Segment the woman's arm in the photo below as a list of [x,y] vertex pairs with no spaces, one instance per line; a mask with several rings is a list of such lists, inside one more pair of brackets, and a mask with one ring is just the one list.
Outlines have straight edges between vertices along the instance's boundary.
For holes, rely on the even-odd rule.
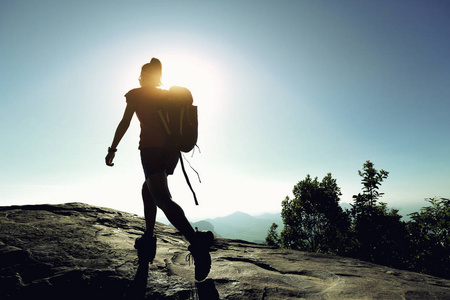
[[106,157],[105,156],[106,165],[110,166],[114,166],[113,159],[114,159],[116,150],[119,143],[125,134],[129,127],[132,118],[134,113],[134,108],[130,105],[128,104],[126,108],[123,116],[116,130],[113,141]]

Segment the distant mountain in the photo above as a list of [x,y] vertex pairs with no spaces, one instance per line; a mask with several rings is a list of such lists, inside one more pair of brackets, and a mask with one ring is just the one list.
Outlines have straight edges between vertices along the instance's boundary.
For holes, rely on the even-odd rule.
[[[264,243],[269,229],[272,224],[275,223],[279,225],[278,230],[279,234],[283,228],[283,221],[281,216],[281,212],[277,213],[265,213],[261,215],[253,216],[239,211],[227,216],[208,219],[193,223],[192,226],[196,227],[200,230],[211,230],[216,236],[233,239],[239,239],[256,243]],[[343,209],[350,209],[351,205],[347,203],[339,203]]]
[[268,231],[273,222],[281,226],[278,228],[281,230],[283,224],[280,213],[272,213],[274,214],[267,213],[260,215],[254,216],[241,212],[236,212],[232,214],[224,217],[220,217],[212,219],[208,219],[198,222],[192,223],[194,227],[198,227],[199,230],[210,230],[216,233],[215,235],[226,238],[237,239],[258,243],[264,243]]
[[216,232],[214,227],[210,222],[203,220],[201,221],[195,222],[191,222],[192,227],[197,229],[200,230],[206,230],[211,231],[214,235],[218,237],[222,237],[221,235]]
[[[242,212],[236,212],[232,214],[224,217],[219,217],[211,219],[208,219],[193,223],[192,226],[196,227],[200,230],[211,230],[216,236],[233,239],[238,239],[256,243],[264,243],[269,229],[273,222],[279,225],[278,230],[280,234],[284,225],[282,220],[281,213],[267,213],[255,216]],[[353,207],[348,203],[341,202],[340,205],[344,210],[349,210]]]

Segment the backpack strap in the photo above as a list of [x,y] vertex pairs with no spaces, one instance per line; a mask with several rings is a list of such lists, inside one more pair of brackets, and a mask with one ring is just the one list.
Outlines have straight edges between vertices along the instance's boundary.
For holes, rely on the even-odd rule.
[[171,131],[168,124],[166,119],[163,114],[162,110],[161,109],[157,111],[158,114],[166,131],[167,134],[170,135],[171,135]]
[[182,169],[184,175],[187,183],[193,194],[194,200],[196,205],[199,205],[197,199],[196,195],[193,189],[187,174],[185,170],[184,164],[181,151],[180,153],[179,151],[179,156]]
[[183,121],[185,113],[185,108],[182,108],[180,114],[180,136],[183,135]]

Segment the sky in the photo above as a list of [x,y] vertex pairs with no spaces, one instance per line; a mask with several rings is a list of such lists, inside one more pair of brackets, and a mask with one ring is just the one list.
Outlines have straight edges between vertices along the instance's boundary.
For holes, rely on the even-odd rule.
[[[82,202],[143,215],[140,191],[144,178],[138,151],[139,123],[136,116],[118,148],[114,167],[106,167],[104,158],[126,105],[124,95],[128,90],[138,87],[139,68],[155,56],[162,61],[164,87],[175,85],[190,88],[199,111],[199,150],[184,156],[199,173],[201,184],[192,170],[188,171],[200,204],[196,206],[179,167],[168,181],[174,200],[181,205],[190,221],[218,217],[240,211],[255,215],[267,212],[280,212],[282,199],[292,195],[292,187],[308,175],[321,179],[330,172],[342,191],[341,202],[352,203],[352,196],[361,192],[362,184],[358,173],[367,159],[390,174],[379,189],[386,194],[380,200],[404,213],[415,211],[428,204],[423,200],[430,197],[450,197],[450,3],[446,1],[233,1],[58,1],[16,1],[0,1],[0,206],[49,203]],[[158,220],[165,220],[160,210]]]

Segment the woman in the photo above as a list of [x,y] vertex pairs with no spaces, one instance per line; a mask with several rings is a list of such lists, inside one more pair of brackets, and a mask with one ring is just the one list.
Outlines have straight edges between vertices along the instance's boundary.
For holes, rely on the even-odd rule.
[[139,79],[141,87],[131,90],[125,95],[127,104],[123,117],[116,130],[112,144],[108,149],[108,153],[105,159],[108,166],[114,166],[113,161],[118,144],[128,129],[134,113],[136,113],[141,125],[141,130],[139,147],[145,176],[145,181],[142,187],[142,194],[144,205],[144,212],[146,223],[146,230],[143,236],[135,241],[140,263],[153,262],[156,252],[156,238],[154,234],[157,206],[164,212],[167,218],[184,236],[190,244],[189,249],[195,261],[195,278],[200,281],[206,278],[210,270],[211,260],[209,253],[209,248],[213,240],[212,232],[204,232],[194,231],[187,219],[181,207],[172,200],[167,183],[167,176],[172,174],[178,162],[179,152],[166,146],[168,141],[166,133],[157,114],[158,108],[162,106],[168,97],[168,91],[158,88],[161,84],[162,68],[161,62],[153,57],[150,63],[143,65]]

